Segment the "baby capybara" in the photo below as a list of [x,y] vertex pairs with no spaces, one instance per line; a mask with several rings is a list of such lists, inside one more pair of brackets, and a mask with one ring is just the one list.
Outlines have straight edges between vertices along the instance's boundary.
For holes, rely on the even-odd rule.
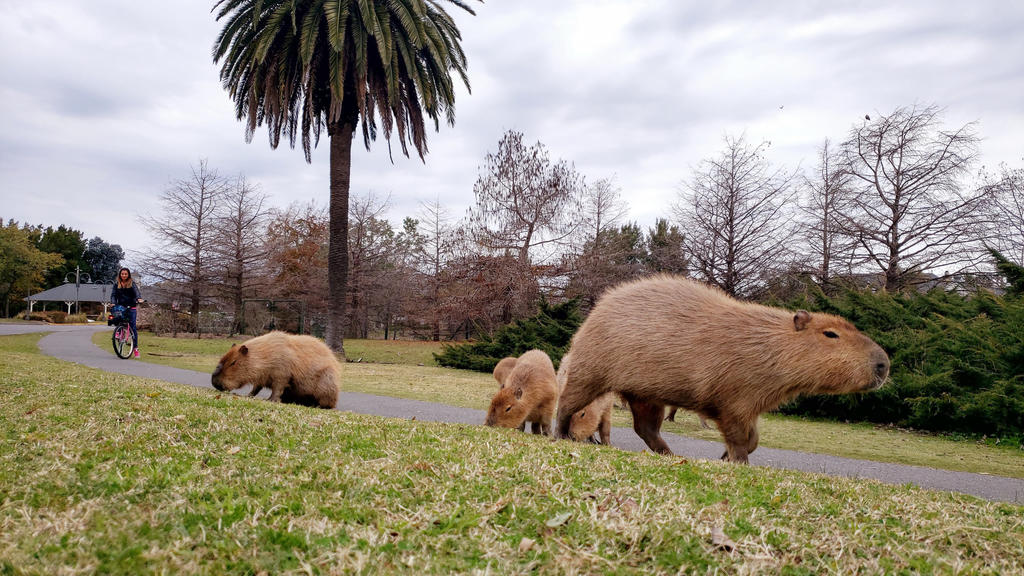
[[540,350],[530,350],[519,357],[505,380],[505,384],[493,398],[485,422],[489,426],[525,429],[525,423],[529,420],[533,434],[550,434],[558,395],[556,376],[553,364],[547,354]]
[[620,392],[633,413],[635,431],[656,453],[672,453],[659,434],[665,405],[679,406],[716,422],[726,444],[725,459],[745,463],[758,444],[757,417],[800,394],[838,394],[875,390],[886,381],[890,364],[885,351],[844,319],[832,315],[790,311],[736,300],[719,290],[682,277],[661,275],[619,285],[602,296],[573,339],[567,385],[560,398],[557,425],[558,437],[568,437],[573,414],[602,394]]
[[[609,393],[599,397],[581,410],[573,413],[568,437],[577,441],[610,445],[611,418],[614,393]],[[562,357],[557,374],[557,378],[560,391],[564,390],[571,361],[571,353],[567,353]]]
[[499,384],[499,388],[504,388],[506,379],[508,375],[517,362],[517,358],[513,357],[506,357],[499,361],[496,365],[493,371],[493,376]]
[[321,340],[311,336],[290,335],[278,330],[246,341],[240,346],[233,345],[221,359],[211,378],[212,385],[220,391],[230,391],[252,384],[252,389],[249,395],[254,396],[264,388],[271,389],[270,401],[334,408],[338,398],[338,375],[340,365],[333,353]]

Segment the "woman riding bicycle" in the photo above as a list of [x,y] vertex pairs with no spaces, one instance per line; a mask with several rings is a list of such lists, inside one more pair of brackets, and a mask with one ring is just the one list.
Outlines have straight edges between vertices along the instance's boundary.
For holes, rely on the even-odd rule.
[[134,357],[139,358],[137,330],[136,326],[137,314],[137,304],[144,302],[140,294],[138,287],[133,281],[130,270],[126,267],[120,269],[118,276],[111,293],[111,303],[116,306],[121,306],[125,307],[132,333],[134,349]]

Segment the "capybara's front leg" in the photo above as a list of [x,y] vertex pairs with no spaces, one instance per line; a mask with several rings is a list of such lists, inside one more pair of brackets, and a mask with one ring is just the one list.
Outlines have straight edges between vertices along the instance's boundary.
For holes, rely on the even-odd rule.
[[[722,457],[723,460],[744,464],[748,463],[749,447],[752,437],[752,428],[749,422],[742,419],[723,417],[718,424],[726,445],[726,450]],[[753,434],[756,443],[757,433],[754,429]]]
[[264,387],[260,384],[253,384],[251,390],[248,395],[249,397],[253,397],[257,395],[263,388]]
[[750,430],[748,436],[747,447],[747,451],[748,455],[755,451],[758,445],[759,441],[759,435],[757,421],[756,421],[751,425]]
[[611,420],[609,415],[603,415],[599,424],[598,432],[600,436],[600,443],[604,445],[610,445],[610,440]]
[[287,381],[281,381],[275,380],[270,383],[271,394],[267,401],[280,403],[282,398],[282,394],[287,386]]
[[675,422],[676,412],[677,414],[678,408],[679,407],[673,406],[672,406],[668,413],[667,417],[666,415],[666,420],[670,421]]
[[538,421],[534,421],[530,423],[531,425],[531,432],[537,435],[541,434],[542,428],[542,423]]
[[633,417],[633,424],[635,432],[643,439],[650,449],[656,453],[670,455],[672,451],[660,435],[660,430],[665,412],[663,404],[641,401],[634,398],[627,398]]

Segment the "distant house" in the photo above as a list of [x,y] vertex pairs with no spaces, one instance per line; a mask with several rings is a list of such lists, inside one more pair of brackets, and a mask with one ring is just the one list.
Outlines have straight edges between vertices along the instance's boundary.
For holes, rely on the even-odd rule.
[[70,314],[72,305],[78,302],[95,302],[104,304],[104,315],[106,315],[108,305],[110,301],[112,284],[81,284],[77,286],[73,283],[65,283],[65,284],[31,295],[25,298],[29,305],[28,314],[32,312],[36,302],[64,302],[67,306]]

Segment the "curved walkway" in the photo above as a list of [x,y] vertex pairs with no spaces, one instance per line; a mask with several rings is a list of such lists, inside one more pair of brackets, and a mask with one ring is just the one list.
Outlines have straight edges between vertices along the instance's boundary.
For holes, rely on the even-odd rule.
[[[994,501],[1024,503],[1024,480],[991,475],[961,472],[845,458],[761,447],[750,458],[750,464],[856,478],[868,478],[891,484],[911,484],[928,489],[963,493]],[[28,332],[52,332],[40,340],[39,346],[43,353],[64,360],[107,371],[212,389],[209,374],[143,362],[120,360],[110,351],[92,344],[91,337],[96,330],[106,330],[106,326],[87,326],[65,327],[0,324],[0,335]],[[484,412],[434,403],[348,392],[342,392],[339,398],[339,410],[390,417],[456,423],[479,424],[484,421]],[[722,451],[722,444],[665,433],[665,440],[677,456],[688,458],[717,459]],[[614,447],[641,452],[647,448],[631,429],[617,427],[612,435]]]

